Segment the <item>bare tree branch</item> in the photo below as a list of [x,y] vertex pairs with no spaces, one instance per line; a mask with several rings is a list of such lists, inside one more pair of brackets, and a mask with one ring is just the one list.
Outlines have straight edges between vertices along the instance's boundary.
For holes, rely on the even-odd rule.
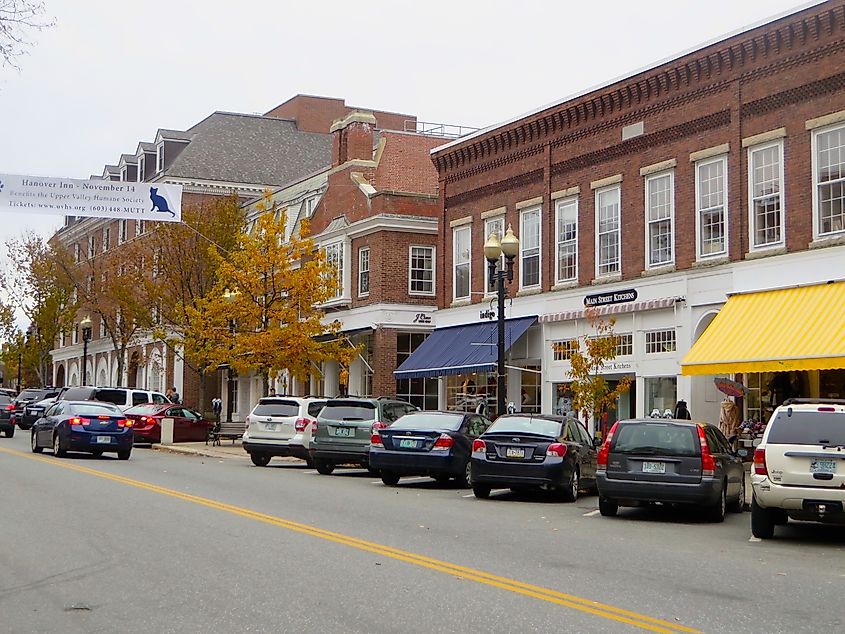
[[40,31],[55,25],[55,20],[45,15],[45,6],[44,2],[33,0],[0,0],[0,66],[13,68],[19,70],[16,59],[27,52],[34,44],[27,37],[29,31]]

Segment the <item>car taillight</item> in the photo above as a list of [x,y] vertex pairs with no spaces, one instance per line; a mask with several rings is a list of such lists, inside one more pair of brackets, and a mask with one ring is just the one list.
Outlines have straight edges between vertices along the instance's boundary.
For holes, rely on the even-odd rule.
[[133,427],[134,425],[134,421],[131,419],[125,419],[122,421],[126,427]]
[[371,431],[372,433],[376,433],[378,430],[386,428],[389,426],[388,424],[383,422],[378,421],[372,424]]
[[305,418],[298,418],[295,422],[294,427],[295,425],[295,431],[300,433],[304,432],[310,423],[309,419]]
[[613,424],[604,442],[600,448],[597,455],[597,471],[607,471],[607,466],[611,442],[618,425],[618,422]]
[[454,439],[446,433],[441,433],[433,445],[432,450],[447,451],[454,446]]
[[318,426],[318,422],[315,420],[311,422],[311,430],[312,436],[315,436],[317,432]]
[[472,454],[482,454],[486,453],[486,442],[481,439],[474,439],[472,446]]
[[69,419],[69,424],[73,426],[88,426],[90,421],[87,419],[79,417],[73,417]]
[[566,455],[568,448],[566,444],[560,443],[552,443],[547,447],[546,456],[554,456],[562,458]]
[[4,408],[8,411],[15,411],[15,405],[14,403],[10,403]]
[[755,449],[753,462],[754,466],[754,473],[757,475],[763,475],[768,476],[768,472],[765,453],[765,448],[758,448]]
[[701,450],[702,472],[702,476],[714,476],[716,468],[715,460],[709,449],[704,428],[701,426],[697,426]]
[[373,432],[371,436],[371,447],[383,448],[383,442],[381,437],[378,432]]

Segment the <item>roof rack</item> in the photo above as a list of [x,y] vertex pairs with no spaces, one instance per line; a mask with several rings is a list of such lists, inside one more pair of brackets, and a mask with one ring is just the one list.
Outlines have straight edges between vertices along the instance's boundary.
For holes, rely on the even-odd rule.
[[800,398],[791,398],[786,400],[781,404],[784,406],[799,404],[820,404],[841,405],[845,405],[845,399],[821,398],[807,398],[804,397]]

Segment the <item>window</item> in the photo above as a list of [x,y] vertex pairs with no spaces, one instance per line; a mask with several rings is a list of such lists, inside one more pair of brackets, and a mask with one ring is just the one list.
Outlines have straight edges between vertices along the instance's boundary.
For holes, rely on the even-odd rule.
[[305,201],[305,209],[306,213],[305,214],[307,218],[310,218],[313,214],[315,208],[319,200],[319,196],[314,196],[309,198]]
[[[485,244],[492,234],[497,234],[500,240],[504,237],[505,227],[505,220],[504,215],[496,218],[490,218],[485,221],[485,229],[484,238]],[[494,277],[491,277],[489,265],[485,259],[482,264],[485,268],[486,288],[486,293],[491,294],[496,292],[496,282]],[[499,261],[499,270],[504,270],[505,260],[503,254]]]
[[620,273],[620,213],[621,189],[618,186],[596,191],[597,259],[597,276],[604,276]]
[[164,165],[164,146],[163,142],[156,146],[156,173],[163,171]]
[[74,258],[76,263],[80,263],[81,261],[81,249],[80,245],[78,243],[74,244]]
[[127,175],[128,170],[129,169],[125,166],[120,169],[120,181],[125,182],[127,181],[128,173]]
[[698,242],[697,240],[698,256],[704,258],[727,253],[726,224],[727,161],[726,157],[720,157],[713,160],[701,161],[696,164],[696,206]]
[[128,220],[123,219],[119,221],[119,231],[118,244],[122,244],[127,240],[128,234]]
[[136,222],[135,231],[135,235],[137,236],[142,234],[145,233],[145,220],[141,219],[137,219]]
[[673,263],[673,221],[674,211],[673,172],[652,176],[646,178],[646,234],[647,266],[652,267],[665,265]]
[[104,338],[107,334],[106,329],[106,323],[104,319],[100,317],[99,324],[99,333],[100,338]]
[[358,287],[358,292],[359,296],[365,296],[369,295],[370,285],[370,248],[361,248],[359,251],[359,264]]
[[96,236],[90,235],[88,241],[88,257],[93,258],[96,254]]
[[457,228],[453,231],[453,258],[454,266],[453,293],[454,299],[469,299],[471,290],[471,227],[466,226]]
[[151,273],[153,278],[157,278],[160,272],[161,252],[160,250],[156,249],[153,254],[153,258],[152,269]]
[[814,137],[814,172],[815,186],[814,190],[815,222],[817,235],[826,235],[845,231],[845,126],[817,132]]
[[409,269],[409,293],[414,294],[434,295],[434,248],[425,246],[410,246]]
[[782,186],[783,172],[782,152],[783,148],[781,141],[770,145],[749,148],[750,232],[750,242],[753,248],[769,247],[783,242],[783,218],[784,210]]
[[366,347],[362,355],[362,359],[363,371],[361,375],[360,396],[371,396],[373,393],[373,372],[374,354],[373,343],[374,337],[368,334],[365,339]]
[[677,400],[677,378],[673,376],[671,377],[648,377],[644,378],[645,397],[645,412],[646,416],[650,416],[656,409],[661,416],[668,410],[673,413]]
[[335,293],[329,300],[339,299],[344,295],[344,245],[341,241],[325,246],[324,250],[328,264],[336,271],[336,286]]
[[556,283],[577,280],[577,233],[578,199],[571,199],[558,201],[556,205],[556,225],[557,229],[556,246]]
[[104,252],[108,250],[110,246],[110,228],[106,227],[103,231],[103,235],[102,250]]
[[632,333],[624,333],[622,334],[616,334],[617,341],[616,352],[616,356],[631,356],[633,353],[633,337]]
[[674,352],[676,348],[676,337],[674,329],[665,329],[645,332],[645,350],[646,354],[654,354],[666,352]]
[[161,325],[161,312],[158,305],[153,304],[151,308],[151,320],[152,324],[157,325]]
[[559,340],[552,343],[554,361],[565,361],[571,359],[573,353],[579,350],[579,339],[567,339],[565,340]]
[[[419,378],[410,379],[396,379],[396,397],[401,400],[406,401],[423,410],[438,410],[438,378]],[[403,363],[419,346],[427,337],[427,333],[397,333],[397,367]]]
[[144,163],[145,159],[144,155],[140,155],[137,160],[137,167],[136,182],[144,182]]
[[72,332],[72,344],[77,344],[79,340],[79,325],[75,323]]
[[540,263],[541,239],[541,208],[534,208],[521,212],[521,224],[520,247],[521,252],[520,267],[521,275],[520,288],[526,288],[540,285],[541,279]]

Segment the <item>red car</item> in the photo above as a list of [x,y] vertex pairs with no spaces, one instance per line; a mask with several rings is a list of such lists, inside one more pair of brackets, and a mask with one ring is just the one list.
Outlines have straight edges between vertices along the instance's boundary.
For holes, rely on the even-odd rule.
[[173,418],[174,442],[197,442],[206,440],[210,429],[214,426],[214,422],[203,418],[199,413],[182,405],[149,403],[132,407],[125,412],[127,417],[135,421],[134,428],[134,443],[159,443],[161,439],[161,421],[165,418]]

